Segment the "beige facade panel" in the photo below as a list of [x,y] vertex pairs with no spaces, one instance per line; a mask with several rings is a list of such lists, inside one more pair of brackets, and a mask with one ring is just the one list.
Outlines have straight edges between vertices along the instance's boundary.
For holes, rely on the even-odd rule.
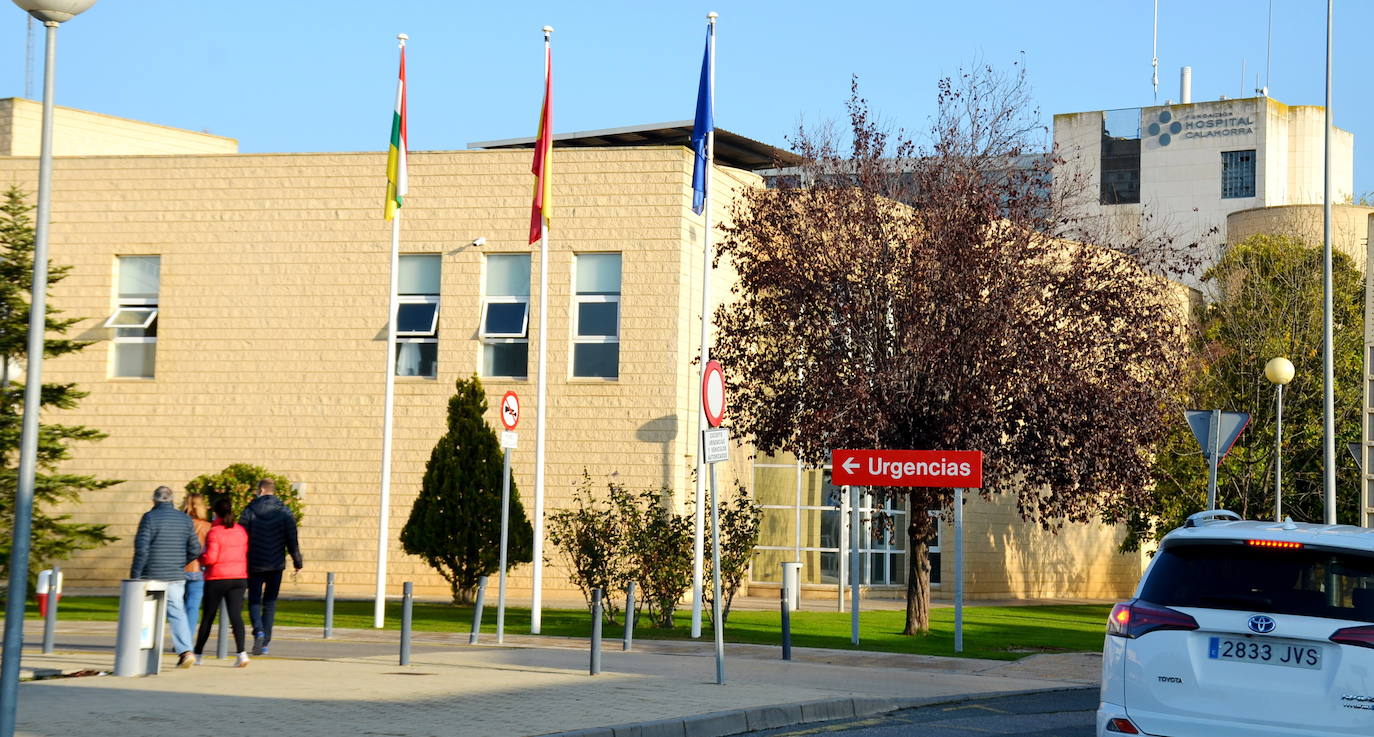
[[[200,154],[233,153],[239,148],[235,139],[199,132],[148,123],[59,106],[55,106],[53,124],[53,152],[55,156],[89,156]],[[2,98],[0,102],[0,156],[39,156],[41,145],[42,103],[22,98]]]
[[[1324,209],[1321,204],[1265,207],[1234,212],[1227,216],[1226,234],[1228,247],[1256,235],[1283,235],[1317,246],[1323,243]],[[1374,207],[1351,205],[1332,205],[1332,248],[1351,257],[1361,271],[1365,271],[1369,216],[1374,213]]]
[[[82,353],[47,363],[49,380],[76,382],[92,394],[62,420],[91,425],[110,433],[102,442],[78,448],[68,470],[124,479],[124,484],[88,495],[71,512],[79,521],[108,523],[122,542],[77,556],[67,567],[75,586],[110,586],[127,572],[129,539],[153,487],[165,483],[179,489],[192,477],[238,462],[257,463],[304,485],[305,514],[300,536],[308,567],[287,591],[319,593],[326,570],[338,573],[341,595],[368,595],[375,558],[390,228],[381,220],[385,155],[369,153],[58,159],[54,176],[52,250],[55,262],[75,267],[51,298],[66,314],[85,317],[73,333],[98,343]],[[671,485],[681,495],[690,482],[694,458],[701,271],[699,218],[690,212],[691,157],[684,148],[558,151],[556,212],[550,235],[549,324],[548,508],[564,507],[584,471],[635,486]],[[455,378],[471,375],[479,366],[480,277],[485,253],[535,253],[532,303],[537,310],[537,250],[526,243],[529,201],[528,151],[412,152],[411,190],[402,213],[402,253],[438,253],[441,261],[438,378],[397,377],[390,540],[396,540],[419,486],[428,454],[444,430],[446,405]],[[580,379],[570,376],[574,254],[622,253],[619,379]],[[117,256],[158,255],[161,261],[155,379],[111,379],[111,331],[100,326],[114,308]],[[520,392],[525,414],[512,467],[526,510],[533,509],[535,354],[531,343],[529,380],[485,380],[492,405],[507,388]],[[393,589],[410,579],[421,596],[447,596],[443,580],[392,542],[390,574]],[[0,176],[32,189],[37,165],[31,158],[0,159]],[[550,597],[571,594],[557,561],[546,577]],[[741,452],[721,473],[724,486],[749,464]],[[527,595],[529,566],[515,570],[512,595]],[[729,272],[721,270],[713,285],[716,301],[728,297]],[[733,171],[716,179],[748,186],[753,176]],[[535,311],[529,338],[539,340]],[[721,186],[719,212],[731,196]]]

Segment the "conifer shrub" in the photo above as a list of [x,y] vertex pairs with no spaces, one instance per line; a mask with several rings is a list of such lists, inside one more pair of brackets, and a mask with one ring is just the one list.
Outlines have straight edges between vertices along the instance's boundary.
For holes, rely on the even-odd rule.
[[[456,381],[455,394],[449,399],[447,431],[436,444],[427,463],[422,486],[399,538],[406,553],[422,558],[449,583],[454,603],[471,603],[479,578],[499,572],[499,554],[503,458],[497,434],[483,418],[488,406],[480,380],[475,376]],[[532,561],[533,530],[519,499],[517,486],[512,478],[510,483],[508,567]]]

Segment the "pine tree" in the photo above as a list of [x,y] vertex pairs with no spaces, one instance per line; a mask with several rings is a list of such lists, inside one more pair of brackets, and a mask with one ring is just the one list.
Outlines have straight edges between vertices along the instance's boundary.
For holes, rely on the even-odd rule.
[[[0,568],[6,574],[12,540],[23,412],[24,377],[14,366],[26,360],[35,232],[23,191],[13,186],[0,199]],[[49,509],[58,503],[78,501],[81,492],[106,488],[120,481],[58,471],[59,464],[70,457],[70,443],[98,441],[106,435],[90,427],[44,423],[39,431],[30,563],[31,571],[57,560],[64,559],[77,550],[101,546],[117,539],[106,533],[106,525],[71,522],[69,515],[54,515]],[[44,383],[41,404],[44,409],[72,409],[86,394],[69,383]],[[44,356],[51,358],[83,350],[89,343],[62,337],[48,337]],[[80,319],[64,319],[49,305],[46,321],[46,335],[63,336]],[[71,268],[56,265],[49,270],[49,285],[63,280]]]
[[[456,393],[448,402],[448,431],[437,443],[426,466],[422,487],[400,537],[405,552],[422,558],[449,582],[455,602],[470,602],[479,577],[498,572],[503,458],[497,435],[482,418],[488,406],[480,380],[475,376],[456,381]],[[510,486],[508,566],[532,561],[533,529],[525,514],[513,479]]]

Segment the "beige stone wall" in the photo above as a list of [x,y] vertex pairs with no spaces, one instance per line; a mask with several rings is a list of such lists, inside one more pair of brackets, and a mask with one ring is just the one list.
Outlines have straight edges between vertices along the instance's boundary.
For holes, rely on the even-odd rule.
[[[54,106],[53,154],[57,156],[199,154],[234,153],[239,147],[235,139],[111,116],[70,108]],[[19,98],[0,98],[0,156],[39,156],[41,141],[42,107],[40,102]]]
[[[1252,236],[1261,234],[1284,235],[1316,245],[1322,244],[1324,215],[1322,204],[1310,205],[1294,205],[1258,208],[1228,214],[1226,229],[1228,246],[1241,242]],[[1332,205],[1332,248],[1350,256],[1361,271],[1365,269],[1368,235],[1368,219],[1374,212],[1374,207],[1351,205]]]
[[[122,542],[77,556],[66,565],[72,586],[110,586],[128,571],[130,535],[154,485],[181,487],[193,477],[235,462],[256,462],[306,485],[302,546],[308,566],[288,593],[320,593],[326,571],[336,571],[341,596],[372,592],[377,523],[390,226],[382,219],[383,153],[140,157],[76,157],[57,160],[54,175],[52,253],[56,263],[74,266],[71,276],[53,291],[52,304],[82,320],[73,334],[98,343],[82,353],[49,362],[45,379],[76,382],[91,395],[60,418],[108,431],[106,441],[77,448],[68,470],[127,480],[117,487],[87,494],[72,513],[79,521],[107,523]],[[564,506],[583,470],[632,485],[686,487],[694,457],[698,383],[695,366],[701,277],[700,249],[685,243],[698,219],[690,210],[691,156],[684,148],[557,150],[556,211],[550,236],[548,508]],[[397,378],[389,586],[413,579],[418,596],[447,596],[447,586],[420,561],[403,554],[395,541],[418,491],[428,453],[444,430],[446,402],[454,380],[477,370],[481,254],[526,251],[530,188],[527,151],[412,152],[410,193],[402,213],[402,252],[443,255],[438,379]],[[619,250],[623,255],[620,379],[614,381],[569,378],[573,253]],[[115,256],[157,253],[162,259],[157,375],[153,380],[109,379],[109,331],[98,327],[112,309]],[[512,468],[526,510],[534,508],[535,353],[532,342],[530,380],[486,382],[492,404],[508,388],[520,392],[524,413]],[[37,162],[27,158],[0,158],[0,178],[33,189]],[[546,597],[570,594],[560,565],[546,572]],[[514,602],[528,597],[529,566],[521,566],[511,580]],[[734,172],[719,177],[749,187],[753,175]],[[746,454],[740,452],[720,477],[725,486]],[[723,298],[730,273],[721,271],[715,293]],[[537,313],[530,320],[532,341],[537,340]],[[537,307],[538,255],[532,280]]]
[[[1068,524],[1054,533],[1021,521],[1013,496],[995,496],[988,502],[970,494],[964,511],[967,528],[965,543],[965,596],[975,599],[1062,597],[1083,598],[1127,598],[1134,589],[1147,561],[1143,554],[1120,554],[1116,549],[1125,534],[1123,528],[1092,524]],[[941,563],[943,584],[936,597],[952,598],[954,575],[954,536],[946,529],[943,534]]]

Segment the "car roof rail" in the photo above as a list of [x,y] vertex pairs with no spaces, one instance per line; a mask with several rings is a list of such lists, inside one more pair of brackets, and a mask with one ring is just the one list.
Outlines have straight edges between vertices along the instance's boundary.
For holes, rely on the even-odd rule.
[[1228,510],[1215,509],[1196,513],[1188,517],[1184,525],[1185,528],[1193,528],[1205,523],[1225,521],[1242,521],[1243,519],[1240,515]]

